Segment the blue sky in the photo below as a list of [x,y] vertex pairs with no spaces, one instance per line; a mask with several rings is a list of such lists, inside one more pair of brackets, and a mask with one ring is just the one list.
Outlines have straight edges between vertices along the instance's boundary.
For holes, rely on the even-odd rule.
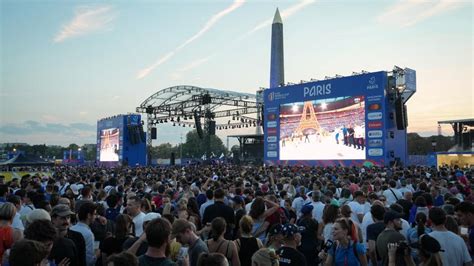
[[[0,119],[0,142],[22,142],[66,145],[70,143],[94,143],[96,132],[96,121],[104,117],[131,112],[144,100],[158,90],[177,85],[189,85],[253,93],[260,87],[268,87],[269,79],[271,21],[276,8],[280,9],[284,25],[285,67],[285,80],[292,82],[337,75],[349,75],[354,71],[365,70],[369,71],[390,70],[396,65],[417,70],[418,91],[408,103],[409,131],[429,135],[436,133],[438,120],[473,118],[473,5],[471,1],[348,1],[222,1],[102,1],[98,2],[78,1],[3,1],[1,2]],[[170,126],[158,128],[159,139],[164,142],[177,143],[186,131]],[[249,133],[242,131],[220,131],[219,135]],[[443,127],[443,134],[452,134],[450,127]]]

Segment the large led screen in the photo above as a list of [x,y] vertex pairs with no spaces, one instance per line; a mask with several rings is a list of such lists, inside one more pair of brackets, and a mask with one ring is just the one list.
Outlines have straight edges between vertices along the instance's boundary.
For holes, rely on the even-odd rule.
[[104,129],[100,131],[100,155],[99,160],[102,162],[114,162],[119,161],[119,156],[120,144],[119,140],[120,132],[119,128],[107,128],[109,129]]
[[344,96],[346,97],[328,98],[302,102],[286,103],[280,105],[279,123],[279,140],[280,160],[366,160],[365,141],[365,101],[364,96]]

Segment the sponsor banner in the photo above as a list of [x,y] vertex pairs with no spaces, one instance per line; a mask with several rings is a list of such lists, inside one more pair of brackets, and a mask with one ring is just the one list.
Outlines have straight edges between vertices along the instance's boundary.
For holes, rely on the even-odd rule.
[[369,112],[367,116],[368,120],[381,120],[382,118],[382,112]]
[[276,135],[277,133],[277,129],[275,128],[268,128],[267,130],[267,134],[270,135]]
[[277,144],[275,143],[270,143],[267,145],[267,149],[270,150],[277,150]]
[[382,107],[380,103],[373,103],[369,105],[368,108],[370,111],[374,111],[381,110]]
[[277,137],[275,136],[267,136],[267,141],[268,143],[272,143],[277,142]]
[[368,140],[368,146],[371,147],[381,147],[383,146],[383,142],[382,139],[370,139],[372,140]]
[[267,127],[270,128],[276,128],[277,126],[277,122],[275,121],[271,121],[267,122]]
[[382,122],[380,121],[376,121],[378,122],[368,122],[368,128],[371,129],[382,128]]
[[267,153],[267,157],[276,158],[278,155],[277,151],[268,151]]
[[375,148],[377,149],[368,149],[368,155],[371,156],[383,156],[383,149],[379,148]]
[[368,138],[382,138],[383,136],[383,131],[381,130],[370,130],[369,132],[368,130],[367,136],[368,134]]

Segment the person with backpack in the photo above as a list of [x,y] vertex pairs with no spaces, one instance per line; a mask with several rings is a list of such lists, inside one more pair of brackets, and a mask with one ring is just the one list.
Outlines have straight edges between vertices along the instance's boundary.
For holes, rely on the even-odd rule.
[[366,250],[364,245],[355,241],[357,233],[353,222],[349,219],[342,218],[335,221],[333,228],[333,238],[336,242],[327,252],[323,250],[319,253],[319,257],[324,261],[323,265],[328,266],[345,266],[349,265],[354,266],[367,266]]

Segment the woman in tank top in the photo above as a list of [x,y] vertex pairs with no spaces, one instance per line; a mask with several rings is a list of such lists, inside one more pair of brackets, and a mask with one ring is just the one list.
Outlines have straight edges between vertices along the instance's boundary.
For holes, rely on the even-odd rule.
[[240,261],[242,266],[251,266],[252,264],[251,259],[254,253],[263,247],[261,240],[253,236],[252,236],[251,232],[253,227],[253,219],[248,215],[246,215],[241,218],[239,224],[241,232],[241,236],[233,242],[236,244],[239,256]]
[[217,252],[215,253],[220,253],[226,257],[232,266],[240,266],[240,262],[237,249],[233,241],[224,239],[224,235],[226,231],[226,227],[227,225],[225,220],[221,217],[217,217],[212,220],[211,227],[211,238],[206,241],[206,244],[210,253]]

